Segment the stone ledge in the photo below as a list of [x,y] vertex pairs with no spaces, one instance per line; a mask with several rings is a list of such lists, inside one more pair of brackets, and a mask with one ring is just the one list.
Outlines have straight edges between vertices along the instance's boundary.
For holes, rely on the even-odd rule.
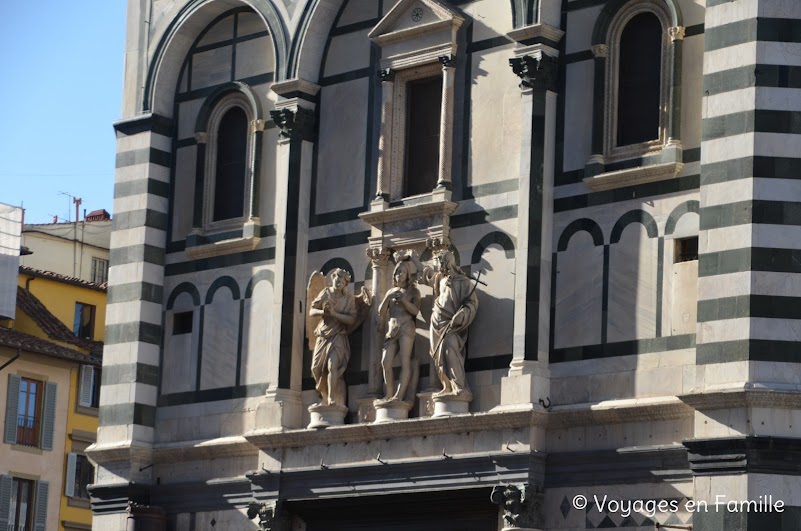
[[149,462],[152,458],[153,452],[151,446],[140,446],[131,441],[122,441],[122,442],[110,444],[94,444],[89,446],[85,452],[91,460],[98,464],[103,464],[117,462]]
[[278,448],[312,446],[340,443],[367,442],[379,439],[406,438],[458,433],[468,431],[488,431],[523,428],[534,426],[544,427],[547,419],[547,413],[543,410],[524,409],[520,411],[479,413],[441,418],[418,418],[382,424],[360,424],[331,427],[323,430],[254,430],[244,436],[250,443],[259,448]]
[[554,406],[549,410],[547,428],[566,428],[570,427],[631,422],[671,420],[690,417],[694,413],[694,409],[677,397],[658,397],[652,398],[629,399],[561,406]]
[[750,407],[788,409],[801,409],[801,390],[784,388],[755,383],[746,383],[736,388],[722,389],[696,394],[681,395],[679,399],[695,410],[710,410],[729,409]]
[[592,177],[583,178],[583,182],[594,191],[601,191],[638,184],[642,184],[674,178],[679,174],[683,167],[683,163],[677,162],[671,162],[663,164],[644,166],[610,172],[602,173]]
[[405,221],[422,217],[445,216],[450,216],[456,209],[458,204],[448,200],[434,200],[433,198],[428,202],[424,202],[388,208],[387,210],[370,211],[359,214],[359,217],[366,222],[377,227],[390,222],[394,222]]
[[255,456],[259,451],[242,436],[224,437],[208,440],[178,442],[154,446],[153,457],[154,463],[169,463],[177,460],[185,461],[246,456]]
[[186,254],[195,259],[206,258],[226,254],[245,252],[253,250],[259,245],[260,237],[246,237],[230,239],[212,243],[193,246],[187,246],[185,249]]

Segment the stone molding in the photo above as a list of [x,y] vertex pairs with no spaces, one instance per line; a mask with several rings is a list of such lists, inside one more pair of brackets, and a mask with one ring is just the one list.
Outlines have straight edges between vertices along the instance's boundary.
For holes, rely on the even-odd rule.
[[94,463],[103,465],[118,462],[145,462],[149,463],[152,461],[153,451],[151,446],[145,447],[133,444],[129,441],[122,441],[124,442],[109,444],[100,444],[96,443],[88,447],[85,452]]
[[688,440],[683,443],[689,453],[688,461],[694,476],[727,476],[747,473],[760,474],[773,474],[783,476],[801,476],[801,451],[797,438],[749,436]]
[[548,429],[633,422],[672,420],[691,417],[695,410],[677,397],[657,397],[650,398],[614,400],[602,402],[551,407],[548,413],[547,425]]
[[600,191],[632,185],[641,184],[674,178],[679,174],[683,167],[683,163],[677,162],[645,166],[640,166],[632,168],[610,172],[602,173],[592,177],[587,177],[583,179],[584,184],[595,191]]
[[280,96],[290,96],[295,93],[302,93],[311,96],[316,96],[322,88],[318,85],[300,78],[291,79],[274,83],[270,87],[273,92]]
[[181,461],[204,460],[219,458],[250,456],[258,455],[258,451],[242,435],[234,437],[223,437],[209,440],[187,441],[158,445],[153,448],[152,455],[153,462],[160,464]]
[[246,252],[256,249],[261,241],[259,237],[254,236],[252,237],[246,237],[230,239],[212,243],[191,246],[187,245],[185,249],[186,254],[195,259],[205,258],[227,254]]
[[439,20],[398,30],[393,30],[410,6],[414,4],[417,0],[400,0],[369,33],[368,37],[381,47],[399,42],[418,38],[450,28],[454,40],[456,33],[464,22],[464,18],[446,5],[436,0],[418,0],[423,4],[430,9]]

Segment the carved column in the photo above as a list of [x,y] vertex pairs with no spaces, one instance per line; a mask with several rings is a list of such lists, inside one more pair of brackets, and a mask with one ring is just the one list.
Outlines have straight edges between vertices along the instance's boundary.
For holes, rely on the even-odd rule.
[[676,144],[681,142],[681,103],[682,97],[681,80],[683,40],[685,35],[685,28],[682,26],[675,26],[669,28],[668,32],[671,39],[671,53],[673,57],[673,74],[670,83],[670,99],[668,104],[670,109],[669,115],[668,134],[668,144]]
[[394,94],[394,72],[389,68],[379,70],[379,76],[382,81],[382,99],[381,122],[381,132],[379,138],[379,159],[377,171],[376,200],[389,200],[390,192],[389,183],[391,163],[391,154],[387,151],[391,149],[392,143],[392,129]]
[[448,141],[452,135],[453,121],[453,104],[455,80],[455,56],[451,54],[439,57],[439,60],[443,66],[442,89],[442,96],[440,128],[439,165],[437,188],[451,189],[452,142]]
[[390,250],[385,248],[373,248],[367,248],[367,254],[371,261],[373,302],[370,318],[370,325],[368,345],[369,350],[368,393],[367,398],[377,398],[383,396],[383,379],[380,364],[380,357],[383,341],[378,332],[378,309],[385,293],[389,288],[389,264]]
[[593,94],[595,95],[593,108],[592,145],[592,154],[585,166],[585,177],[591,177],[603,173],[605,165],[604,150],[605,120],[604,122],[606,83],[606,67],[608,55],[608,46],[604,44],[596,44],[591,47],[594,58],[594,83]]

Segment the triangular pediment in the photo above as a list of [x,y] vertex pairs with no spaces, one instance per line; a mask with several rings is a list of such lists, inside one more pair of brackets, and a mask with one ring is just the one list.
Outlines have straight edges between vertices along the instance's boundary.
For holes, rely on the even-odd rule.
[[437,0],[399,0],[395,6],[382,18],[369,34],[370,38],[377,41],[388,40],[401,39],[406,35],[417,35],[431,31],[437,31],[449,26],[457,28],[461,25],[464,19],[455,11],[445,4]]

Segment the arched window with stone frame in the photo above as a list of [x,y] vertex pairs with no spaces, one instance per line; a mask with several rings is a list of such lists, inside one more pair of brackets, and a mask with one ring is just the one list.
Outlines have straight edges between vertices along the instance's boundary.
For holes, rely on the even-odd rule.
[[617,0],[606,5],[599,15],[594,29],[592,51],[595,58],[595,70],[592,154],[585,168],[585,183],[593,189],[599,190],[675,177],[682,169],[681,122],[681,47],[684,31],[678,6],[671,0]]

